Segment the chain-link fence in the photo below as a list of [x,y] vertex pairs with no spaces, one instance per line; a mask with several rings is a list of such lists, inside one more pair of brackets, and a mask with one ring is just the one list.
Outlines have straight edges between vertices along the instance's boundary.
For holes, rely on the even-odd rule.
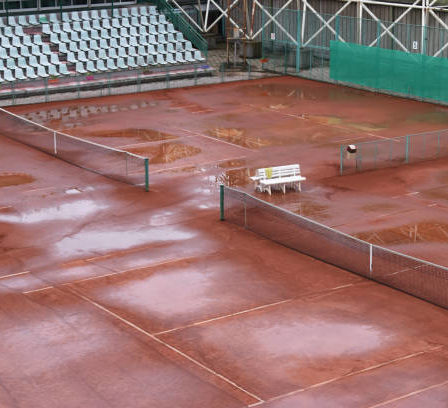
[[356,151],[350,150],[348,145],[340,145],[340,173],[341,175],[356,171],[362,171],[395,166],[426,160],[435,159],[448,156],[448,129],[379,140],[355,143]]

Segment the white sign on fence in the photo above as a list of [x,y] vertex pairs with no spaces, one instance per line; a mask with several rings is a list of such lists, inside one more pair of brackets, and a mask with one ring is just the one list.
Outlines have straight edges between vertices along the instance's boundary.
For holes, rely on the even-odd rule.
[[412,49],[415,50],[419,49],[418,48],[418,41],[413,41],[412,45]]
[[275,40],[276,35],[274,34],[276,33],[271,33],[270,38],[272,39],[270,40]]

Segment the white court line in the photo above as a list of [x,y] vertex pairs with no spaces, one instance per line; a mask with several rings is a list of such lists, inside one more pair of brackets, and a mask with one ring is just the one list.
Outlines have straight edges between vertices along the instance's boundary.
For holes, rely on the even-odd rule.
[[348,374],[331,379],[303,388],[280,395],[273,397],[267,401],[273,401],[293,395],[304,392],[308,390],[332,383],[346,378],[383,367],[392,364],[412,358],[426,353],[433,352],[439,350],[445,346],[436,346],[438,347],[429,348],[425,350],[407,355],[390,360],[386,362],[382,363],[359,370],[351,372]]
[[252,151],[254,151],[253,150],[233,143],[222,140],[221,139],[209,136],[199,133],[191,131],[186,129],[180,128],[176,128],[176,129],[192,134],[192,135],[201,137],[205,138],[218,142],[225,144],[245,150]]
[[129,321],[108,309],[95,301],[72,289],[72,292],[87,302],[108,314],[114,317],[130,327],[141,333],[156,342],[164,346],[175,353],[181,356],[192,363],[210,373],[236,388],[259,402],[263,402],[263,400],[259,397],[247,390],[243,388],[228,378],[212,369],[206,366],[197,360],[176,348],[153,335],[135,324]]
[[28,294],[37,292],[46,290],[54,288],[54,286],[49,286],[45,287],[37,289],[21,292],[24,294]]
[[1,276],[0,275],[0,280],[2,279],[18,276],[26,274],[28,274],[31,272],[29,271],[24,271],[22,272],[17,273]]
[[206,320],[175,328],[159,332],[154,334],[156,336],[180,330],[205,324],[212,322],[217,321],[244,314],[274,306],[282,304],[292,301],[296,299],[291,298],[285,300],[263,305],[249,309],[246,309],[241,311],[226,315],[220,316]]
[[383,402],[372,406],[367,407],[370,408],[375,408],[383,406],[387,404],[405,399],[412,396],[417,395],[428,390],[446,385],[448,384],[448,380],[441,383],[435,384],[432,385],[412,392]]
[[[125,145],[116,147],[118,149],[125,150],[123,149],[133,147],[140,146],[154,143],[155,142],[160,142],[158,141],[148,141],[146,142],[138,143]],[[162,141],[164,140],[159,140]]]
[[239,157],[234,157],[216,160],[203,163],[199,164],[194,164],[190,165],[186,164],[181,166],[172,167],[167,169],[163,169],[152,171],[150,171],[150,175],[165,172],[171,171],[184,168],[194,167],[198,168],[199,167],[206,166],[212,164],[224,162],[234,160],[239,160],[244,159],[247,157],[245,156],[241,156]]
[[186,257],[182,258],[175,258],[139,267],[110,273],[82,279],[65,283],[62,285],[70,285],[82,282],[98,279],[126,273],[136,271],[148,269],[172,263],[175,263],[191,259],[196,259],[196,257]]
[[33,189],[28,190],[24,191],[24,193],[28,193],[33,192],[47,190],[54,189],[54,187],[52,186],[50,187],[45,187]]

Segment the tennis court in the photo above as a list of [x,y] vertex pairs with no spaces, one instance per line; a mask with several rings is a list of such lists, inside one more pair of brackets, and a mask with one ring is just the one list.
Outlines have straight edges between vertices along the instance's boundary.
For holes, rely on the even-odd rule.
[[149,407],[233,407],[256,406],[278,408],[305,406],[334,407],[445,407],[448,399],[448,311],[437,306],[300,253],[229,222],[219,222],[219,185],[223,183],[254,195],[249,177],[255,168],[299,162],[307,179],[301,193],[257,197],[363,240],[446,266],[446,246],[448,163],[444,159],[339,176],[339,145],[353,141],[363,141],[448,128],[443,107],[293,78],[277,78],[263,80],[125,96],[13,108],[15,113],[59,132],[146,158],[149,164],[149,192],[71,164],[13,140],[1,136],[0,215],[0,290],[5,300],[0,312],[0,379],[0,405],[32,407],[118,406]]

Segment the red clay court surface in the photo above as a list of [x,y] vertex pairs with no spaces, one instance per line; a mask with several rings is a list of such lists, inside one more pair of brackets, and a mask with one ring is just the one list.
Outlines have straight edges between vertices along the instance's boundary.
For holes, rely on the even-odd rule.
[[448,407],[448,311],[297,253],[218,219],[218,185],[223,182],[252,192],[248,177],[256,167],[299,162],[307,179],[302,193],[274,194],[270,201],[367,240],[446,265],[448,178],[448,159],[341,177],[337,175],[340,143],[448,128],[447,108],[292,78],[279,78],[20,108],[13,111],[66,132],[150,157],[151,192],[93,174],[1,137],[0,214],[0,407],[232,407],[257,406],[271,408],[308,407]]

